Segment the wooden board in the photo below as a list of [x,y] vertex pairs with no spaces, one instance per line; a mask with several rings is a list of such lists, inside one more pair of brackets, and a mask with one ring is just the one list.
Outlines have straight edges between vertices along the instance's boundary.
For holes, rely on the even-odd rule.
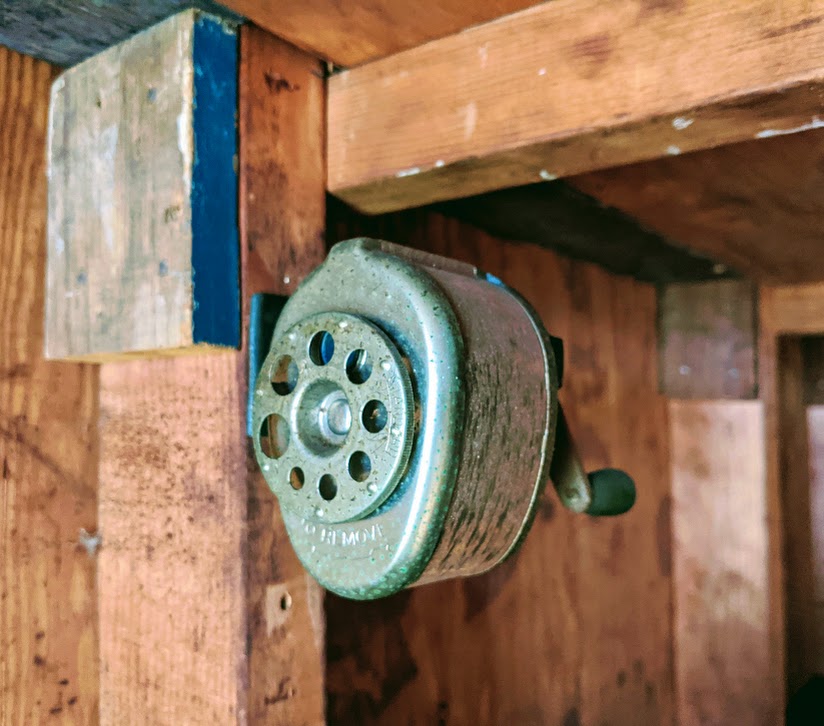
[[[461,0],[428,0],[412,4],[395,0],[350,0],[343,4],[328,0],[291,0],[275,4],[268,0],[223,0],[222,5],[244,15],[260,27],[338,65],[351,66],[407,49],[536,4],[537,0],[488,0],[466,3]],[[59,65],[72,65],[187,7],[196,6],[212,12],[221,12],[221,6],[209,0],[135,0],[103,3],[98,0],[47,0],[34,5],[28,0],[6,0],[0,10],[0,43]]]
[[[240,98],[239,115],[240,147],[241,240],[244,258],[245,319],[248,319],[248,298],[259,292],[289,293],[323,259],[325,250],[324,129],[324,84],[319,61],[254,27],[246,25],[241,32]],[[324,642],[323,593],[319,585],[306,574],[292,549],[275,498],[263,478],[247,442],[248,530],[247,612],[249,673],[248,714],[252,724],[319,724],[323,722]]]
[[49,244],[46,310],[46,357],[102,361],[126,355],[181,352],[197,346],[239,347],[240,317],[236,172],[237,40],[235,30],[211,16],[187,10],[69,70],[56,80],[52,90],[49,136]]
[[0,44],[61,66],[70,66],[125,40],[131,36],[186,8],[194,6],[233,17],[231,13],[209,0],[137,0],[106,2],[99,0],[44,0],[34,3],[29,0],[4,0],[0,10]]
[[820,222],[824,208],[819,192],[824,184],[824,169],[820,163],[824,147],[824,131],[814,130],[721,147],[716,149],[627,166],[577,177],[569,181],[573,186],[626,213],[645,226],[689,248],[726,264],[753,278],[773,283],[824,280],[824,264],[820,253],[824,240]]
[[46,201],[45,150],[49,87],[56,70],[0,47],[0,724],[68,723],[93,725],[98,723],[98,677],[95,580],[96,484],[98,454],[96,440],[98,375],[95,367],[43,361],[42,311],[44,302]]
[[667,285],[660,290],[658,315],[659,377],[662,392],[673,399],[749,399],[757,396],[757,301],[755,287],[748,281],[730,280],[690,284]]
[[256,24],[314,54],[342,66],[353,66],[411,48],[536,4],[540,0],[477,0],[471,3],[460,0],[427,0],[411,3],[400,0],[348,0],[344,3],[327,0],[296,0],[292,2],[274,4],[268,0],[222,0],[223,4],[248,18]]
[[587,467],[623,466],[637,479],[640,495],[635,509],[624,518],[600,521],[570,514],[549,491],[522,550],[511,560],[485,576],[424,586],[375,603],[354,603],[328,596],[328,722],[338,724],[400,723],[622,725],[673,724],[671,557],[667,417],[665,400],[657,394],[654,288],[608,274],[594,266],[565,260],[537,247],[506,244],[457,222],[415,211],[374,220],[330,218],[329,231],[335,239],[366,233],[469,261],[496,275],[523,293],[542,315],[551,333],[563,337],[567,356],[562,399]]
[[[257,471],[245,433],[246,361],[244,350],[224,354],[104,365],[102,373],[101,526],[104,540],[99,575],[101,598],[101,721],[108,723],[322,723],[323,714],[323,617],[320,589],[304,575],[288,543],[271,494]],[[323,84],[317,61],[253,29],[245,29],[241,45],[240,170],[245,312],[251,291],[283,289],[282,276],[291,275],[296,283],[321,255],[324,202],[322,139]],[[267,226],[272,204],[279,213],[279,226]]]
[[640,280],[662,283],[715,279],[729,275],[731,271],[722,265],[720,269],[713,260],[694,253],[643,227],[624,213],[580,192],[562,180],[535,184],[497,191],[435,205],[435,210],[473,225],[501,239],[533,242],[573,258],[594,262],[617,274],[628,274]]
[[450,37],[332,76],[329,85],[329,191],[365,212],[382,212],[590,171],[819,125],[824,38],[819,25],[824,7],[821,1],[792,0],[778,4],[765,0],[739,5],[696,0],[663,3],[626,0],[554,0]]
[[680,726],[734,723],[741,726],[771,726],[779,722],[771,699],[772,673],[770,660],[769,601],[767,561],[769,535],[765,521],[765,467],[763,411],[761,402],[672,401],[670,406],[674,565],[676,678]]

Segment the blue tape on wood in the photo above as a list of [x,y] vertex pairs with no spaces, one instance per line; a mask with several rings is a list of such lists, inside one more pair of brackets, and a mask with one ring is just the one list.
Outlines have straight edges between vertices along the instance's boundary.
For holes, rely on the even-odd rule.
[[234,347],[240,346],[240,294],[238,220],[238,181],[235,167],[237,150],[236,112],[238,101],[238,47],[235,29],[216,18],[201,14],[195,22],[193,47],[194,87],[193,130],[195,155],[192,176],[192,207],[193,342]]

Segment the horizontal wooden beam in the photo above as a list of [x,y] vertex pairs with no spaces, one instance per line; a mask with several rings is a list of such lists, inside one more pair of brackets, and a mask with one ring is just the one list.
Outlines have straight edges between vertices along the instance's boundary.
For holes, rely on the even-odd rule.
[[194,7],[240,20],[239,16],[235,16],[213,0],[110,0],[49,0],[45,2],[33,2],[29,0],[4,0],[0,6],[0,43],[21,53],[43,59],[60,66],[72,66],[184,9]]
[[320,57],[342,66],[353,66],[408,49],[536,4],[539,0],[421,0],[414,2],[403,0],[297,0],[275,2],[269,0],[221,0],[223,4],[265,29]]
[[775,335],[782,336],[792,335],[799,336],[824,334],[824,283],[813,283],[803,285],[765,286],[760,289],[763,326]]
[[535,243],[554,250],[566,256],[595,263],[614,273],[628,275],[643,281],[659,283],[698,281],[728,276],[731,270],[707,258],[674,244],[670,240],[643,227],[629,216],[575,189],[564,181],[554,181],[500,190],[434,205],[435,210],[473,225],[500,239]]
[[638,3],[634,0],[557,0],[331,77],[329,88],[329,190],[360,210],[376,213],[725,144],[746,139],[763,138],[819,126],[824,74],[824,1],[789,0],[778,5],[770,0],[742,4],[721,4],[707,0]]
[[221,12],[230,17],[244,16],[260,27],[322,58],[341,66],[352,66],[399,52],[536,4],[540,0],[422,0],[412,3],[402,0],[285,0],[275,3],[269,0],[180,0],[50,0],[42,4],[27,0],[5,0],[0,7],[0,44],[63,66],[73,65],[186,8],[195,7],[214,13]]

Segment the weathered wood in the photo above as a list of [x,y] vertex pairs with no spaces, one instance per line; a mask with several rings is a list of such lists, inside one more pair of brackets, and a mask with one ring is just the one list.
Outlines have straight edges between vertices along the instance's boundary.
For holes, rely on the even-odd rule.
[[209,356],[103,365],[101,373],[101,397],[99,515],[102,543],[98,565],[101,681],[100,686],[101,723],[245,723],[246,703],[245,521],[246,515],[243,366],[237,352]]
[[609,274],[593,266],[565,260],[537,247],[503,243],[456,221],[417,211],[375,219],[331,219],[328,228],[334,239],[366,233],[469,261],[498,276],[524,294],[541,314],[550,331],[565,340],[567,361],[562,399],[587,467],[623,466],[636,478],[641,494],[631,514],[612,521],[573,516],[548,492],[522,549],[514,558],[485,576],[428,585],[373,603],[353,603],[327,596],[328,634],[328,719],[330,723],[581,724],[669,724],[673,723],[670,515],[666,402],[657,393],[654,288]]
[[425,43],[536,4],[537,0],[477,0],[471,3],[460,0],[428,0],[412,3],[401,0],[348,0],[344,4],[333,0],[297,0],[293,2],[275,4],[267,0],[222,0],[223,4],[248,18],[261,27],[309,51],[313,54],[342,66],[353,66]]
[[683,399],[751,399],[757,396],[757,337],[756,333],[757,311],[756,291],[752,283],[744,281],[718,281],[695,284],[668,285],[659,292],[659,377],[662,392],[670,398]]
[[[772,710],[773,723],[782,717],[788,686],[797,684],[802,672],[799,665],[806,660],[806,647],[796,654],[791,653],[792,645],[807,626],[805,596],[797,590],[805,586],[803,577],[792,583],[791,559],[797,564],[805,559],[805,536],[808,542],[809,524],[803,526],[797,540],[791,526],[808,511],[809,483],[807,437],[803,399],[803,361],[799,336],[824,333],[824,286],[811,284],[784,287],[762,286],[759,290],[759,392],[765,408],[765,430],[767,475],[766,502],[769,539],[768,556],[769,630],[770,634]],[[800,631],[789,622],[795,617],[803,618]],[[799,495],[803,498],[797,504],[792,500]]]
[[70,66],[123,41],[135,34],[182,10],[194,6],[230,17],[235,17],[216,3],[208,0],[137,0],[106,2],[98,0],[5,0],[0,7],[0,44],[61,66]]
[[807,284],[801,285],[765,286],[760,289],[762,315],[766,316],[764,322],[765,330],[775,335],[790,335],[799,336],[824,334],[824,284]]
[[813,539],[810,502],[811,482],[808,453],[808,435],[806,410],[804,402],[804,382],[803,359],[799,338],[783,338],[778,341],[776,364],[779,408],[778,426],[779,466],[781,485],[785,579],[787,696],[792,695],[815,673],[815,587],[813,567]]
[[125,355],[179,352],[198,346],[238,347],[240,339],[235,113],[237,102],[237,45],[235,31],[212,17],[188,10],[64,73],[53,85],[49,140],[49,246],[46,311],[46,357],[103,360]]
[[640,280],[655,282],[669,282],[714,279],[730,273],[726,270],[720,275],[715,262],[672,244],[669,240],[642,227],[619,210],[605,206],[599,201],[578,191],[561,180],[501,190],[435,205],[435,209],[448,216],[456,217],[501,239],[533,242],[573,258],[594,262],[615,273],[630,275]]
[[[320,589],[306,577],[288,543],[271,494],[257,471],[245,433],[246,363],[244,350],[214,355],[104,365],[102,376],[101,524],[105,555],[100,563],[101,617],[101,718],[109,723],[321,723],[323,716],[323,619]],[[322,254],[324,221],[323,82],[317,61],[251,27],[242,32],[240,63],[240,187],[245,317],[251,292],[287,290],[286,275],[296,284]],[[280,213],[273,225],[271,205]]]
[[820,253],[824,239],[820,222],[824,209],[819,191],[824,185],[824,169],[819,163],[824,147],[824,131],[809,131],[725,146],[706,151],[621,167],[577,177],[569,181],[573,186],[626,213],[648,228],[759,280],[776,283],[788,283],[824,279],[824,268]]
[[[245,305],[253,294],[266,291],[287,294],[323,259],[325,248],[324,82],[319,61],[254,27],[246,25],[241,32],[239,128],[240,134],[240,197],[241,241],[245,258]],[[248,709],[250,723],[283,724],[321,724],[324,718],[324,631],[321,587],[305,573],[291,547],[274,496],[265,482],[248,445],[247,449],[248,521],[249,534],[247,592],[249,678]]]
[[649,159],[817,125],[820,111],[824,37],[819,28],[822,2],[758,0],[743,7],[700,0],[666,3],[625,0],[557,0],[331,77],[329,87],[329,190],[367,213],[386,211]]
[[[407,49],[536,4],[537,0],[487,0],[466,3],[461,0],[429,0],[412,4],[395,0],[350,0],[343,4],[328,0],[289,0],[275,4],[268,0],[223,0],[222,5],[246,16],[259,26],[309,51],[314,55],[344,66],[355,65]],[[183,9],[193,6],[234,17],[231,12],[209,0],[135,0],[103,3],[99,0],[47,0],[34,3],[29,0],[5,0],[0,9],[0,43],[59,65],[72,65]]]
[[770,662],[767,572],[768,532],[765,521],[765,477],[763,408],[761,402],[673,401],[670,406],[674,552],[675,666],[680,726],[707,724],[739,724],[743,726],[771,726],[777,723],[775,705],[771,701],[772,671]]
[[96,367],[43,361],[42,357],[46,214],[45,148],[49,89],[55,69],[0,47],[0,724],[68,723],[93,725],[98,723],[98,677],[95,578],[95,559],[97,451],[96,436],[98,377]]

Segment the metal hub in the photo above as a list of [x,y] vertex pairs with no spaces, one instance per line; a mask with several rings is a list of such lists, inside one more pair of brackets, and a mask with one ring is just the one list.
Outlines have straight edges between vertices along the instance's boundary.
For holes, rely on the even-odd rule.
[[255,452],[270,488],[278,495],[282,507],[308,520],[336,523],[363,518],[381,505],[389,497],[404,474],[412,446],[414,401],[407,366],[394,344],[378,327],[358,316],[332,312],[312,316],[297,323],[274,342],[256,384],[255,418]]

